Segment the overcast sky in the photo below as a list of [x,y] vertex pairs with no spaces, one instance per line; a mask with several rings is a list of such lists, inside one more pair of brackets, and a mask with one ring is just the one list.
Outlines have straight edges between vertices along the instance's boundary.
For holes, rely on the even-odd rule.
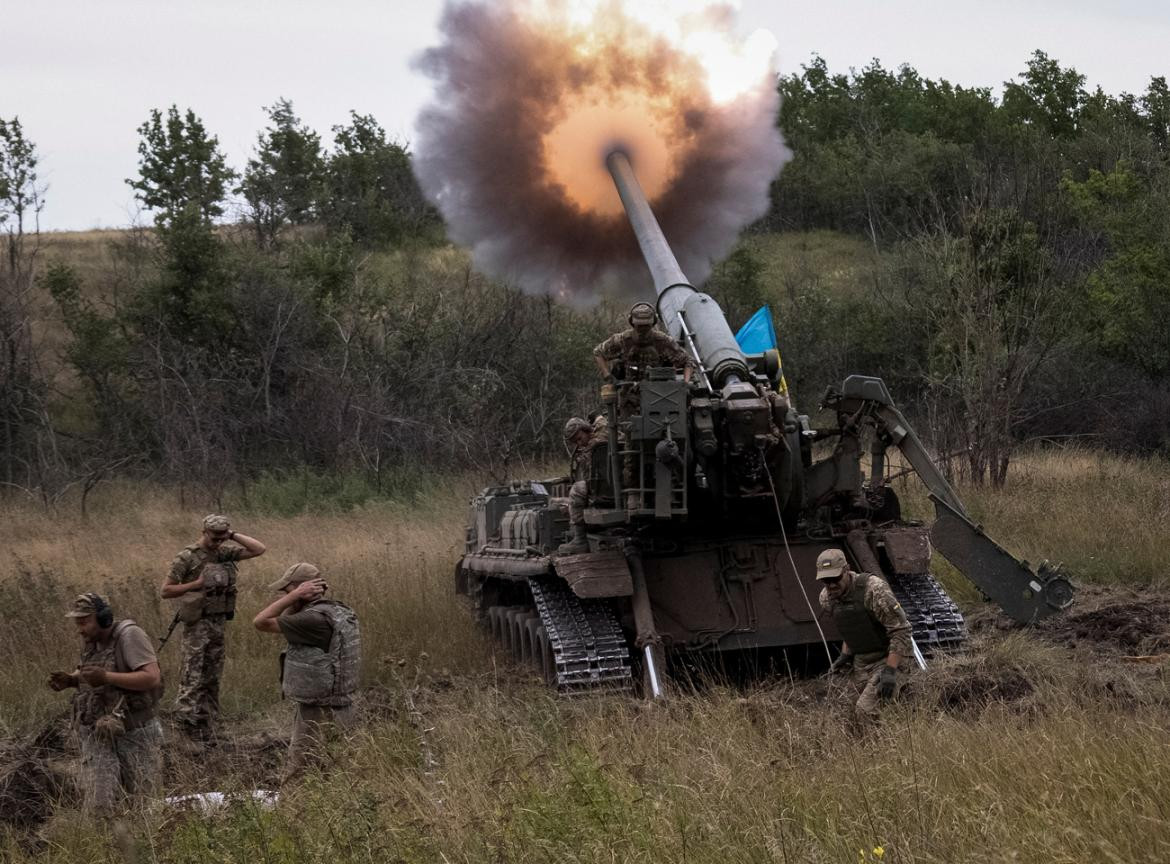
[[[266,0],[186,0],[184,4],[146,0],[0,0],[0,118],[18,117],[40,152],[42,176],[50,185],[41,228],[57,230],[123,226],[139,217],[126,178],[137,174],[137,129],[153,107],[192,107],[219,140],[233,167],[242,167],[265,120],[261,109],[282,96],[292,99],[300,116],[327,138],[330,126],[345,122],[350,108],[375,115],[391,135],[410,140],[415,116],[430,96],[429,83],[411,70],[410,59],[435,40],[440,0],[410,2]],[[821,0],[817,4],[775,0],[741,0],[743,31],[768,28],[779,42],[779,71],[794,72],[816,51],[836,70],[862,66],[875,57],[891,68],[907,61],[928,77],[997,88],[1020,71],[1033,50],[1039,47],[1112,93],[1143,91],[1152,75],[1170,75],[1170,4],[1153,0],[1119,0],[1110,4],[1083,0],[968,0],[959,4],[925,0]]]

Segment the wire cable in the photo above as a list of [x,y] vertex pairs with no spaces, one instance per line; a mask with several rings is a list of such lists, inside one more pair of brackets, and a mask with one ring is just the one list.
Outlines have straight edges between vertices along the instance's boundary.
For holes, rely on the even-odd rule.
[[819,621],[819,617],[812,604],[806,589],[802,581],[791,550],[784,525],[782,514],[771,471],[765,462],[765,473],[768,478],[771,494],[778,518],[779,525],[785,548],[794,576],[807,605],[825,650],[827,659],[830,664],[834,661],[825,635]]

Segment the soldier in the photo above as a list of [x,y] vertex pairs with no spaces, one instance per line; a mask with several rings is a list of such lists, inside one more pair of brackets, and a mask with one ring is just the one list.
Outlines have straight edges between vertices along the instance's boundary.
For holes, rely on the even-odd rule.
[[[266,551],[265,545],[256,539],[231,530],[229,520],[222,515],[209,515],[203,520],[202,535],[197,543],[187,546],[177,555],[161,588],[162,598],[177,600],[179,605],[176,615],[184,624],[181,646],[181,665],[179,689],[176,699],[176,714],[184,732],[197,739],[206,739],[219,712],[219,684],[223,669],[225,623],[234,616],[236,589],[236,562],[260,556]],[[228,540],[239,545],[224,545]]]
[[658,366],[671,366],[682,372],[684,379],[689,382],[694,368],[691,356],[661,330],[654,329],[659,318],[653,306],[645,301],[632,305],[628,315],[630,328],[613,335],[594,348],[594,359],[602,376],[608,379],[611,374],[628,381],[640,381],[648,368]]
[[604,415],[596,415],[592,423],[579,417],[574,417],[567,421],[563,431],[566,446],[571,447],[570,468],[570,478],[573,482],[569,494],[570,527],[573,535],[570,541],[559,546],[558,553],[564,555],[580,554],[589,551],[584,518],[584,510],[588,501],[588,479],[590,471],[591,452],[596,445],[606,440],[608,424]]
[[[618,378],[628,382],[639,382],[651,367],[670,366],[683,373],[684,381],[690,382],[694,367],[691,356],[661,330],[655,329],[658,317],[653,305],[646,302],[637,302],[631,307],[628,316],[630,328],[613,335],[595,347],[593,353],[598,368],[604,379]],[[620,416],[625,418],[637,412],[639,405],[637,384],[622,388],[618,403]],[[627,455],[623,460],[622,484],[628,490],[635,485],[636,464],[633,458]],[[640,506],[638,494],[627,491],[626,509],[634,510]],[[618,431],[625,441],[625,429]]]
[[162,691],[162,677],[155,652],[147,634],[130,619],[116,621],[110,604],[96,592],[79,595],[70,606],[65,616],[73,619],[83,644],[78,668],[72,672],[51,672],[47,685],[55,691],[79,687],[73,701],[73,718],[81,750],[81,776],[85,810],[107,815],[114,809],[121,791],[131,795],[149,795],[156,790],[162,767],[161,745],[164,736],[155,710]]
[[827,549],[818,556],[816,578],[824,586],[819,596],[822,609],[831,614],[843,639],[840,656],[832,664],[832,673],[850,673],[860,693],[854,708],[854,717],[861,728],[879,720],[879,704],[893,699],[898,695],[910,670],[912,653],[911,626],[886,581],[879,575],[852,572],[841,549]]
[[295,703],[294,725],[281,781],[283,785],[299,775],[308,760],[320,759],[325,736],[330,727],[344,729],[352,722],[352,695],[357,688],[361,659],[360,631],[356,614],[346,605],[324,596],[329,587],[316,566],[303,562],[291,566],[271,587],[281,595],[255,616],[253,624],[259,631],[283,635],[288,644],[282,656],[282,694]]

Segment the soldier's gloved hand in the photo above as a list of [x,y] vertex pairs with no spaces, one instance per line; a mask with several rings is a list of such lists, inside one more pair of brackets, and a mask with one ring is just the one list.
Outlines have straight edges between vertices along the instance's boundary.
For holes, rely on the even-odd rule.
[[830,675],[841,674],[847,673],[851,668],[853,659],[853,655],[848,653],[842,653],[832,663],[829,671]]
[[73,676],[69,673],[58,671],[53,671],[49,677],[48,685],[53,691],[58,691],[75,686]]
[[878,696],[882,699],[889,699],[893,697],[896,689],[897,674],[895,669],[884,665],[879,675],[877,689]]

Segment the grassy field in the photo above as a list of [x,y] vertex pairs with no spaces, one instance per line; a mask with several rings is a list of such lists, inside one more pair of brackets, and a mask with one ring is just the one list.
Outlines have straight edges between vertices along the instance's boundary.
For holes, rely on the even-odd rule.
[[[208,819],[151,808],[132,814],[120,843],[63,801],[35,838],[15,832],[0,838],[0,860],[204,862],[562,861],[905,862],[966,861],[1156,861],[1170,855],[1170,691],[1163,664],[1127,664],[1108,644],[982,627],[967,654],[935,665],[877,734],[855,740],[840,725],[847,695],[822,681],[762,681],[745,688],[707,687],[652,706],[629,698],[556,699],[482,638],[451,594],[452,570],[460,546],[463,503],[475,483],[448,479],[410,501],[287,517],[231,509],[235,526],[266,541],[269,554],[241,566],[240,614],[229,633],[223,707],[238,749],[192,765],[171,754],[170,793],[265,785],[280,757],[269,744],[287,722],[274,677],[279,640],[254,633],[248,620],[266,600],[264,585],[297,559],[315,561],[328,573],[336,594],[361,612],[366,652],[364,722],[330,774],[313,777],[272,812],[243,805]],[[171,556],[194,538],[202,512],[181,508],[171,495],[113,485],[98,491],[87,523],[67,509],[50,517],[35,507],[9,503],[0,515],[10,540],[0,558],[0,598],[9,624],[0,635],[0,718],[6,738],[33,733],[64,709],[65,699],[42,686],[49,669],[70,667],[78,649],[63,604],[78,590],[105,590],[118,608],[158,634],[169,616],[156,592]],[[1062,558],[1078,580],[1131,586],[1139,603],[1164,599],[1163,548],[1158,532],[1170,505],[1170,467],[1076,451],[1050,451],[1021,460],[1005,493],[963,492],[991,533],[1028,559]],[[175,646],[168,646],[162,664],[171,682],[176,678]],[[921,491],[906,483],[902,497],[921,510]]]

